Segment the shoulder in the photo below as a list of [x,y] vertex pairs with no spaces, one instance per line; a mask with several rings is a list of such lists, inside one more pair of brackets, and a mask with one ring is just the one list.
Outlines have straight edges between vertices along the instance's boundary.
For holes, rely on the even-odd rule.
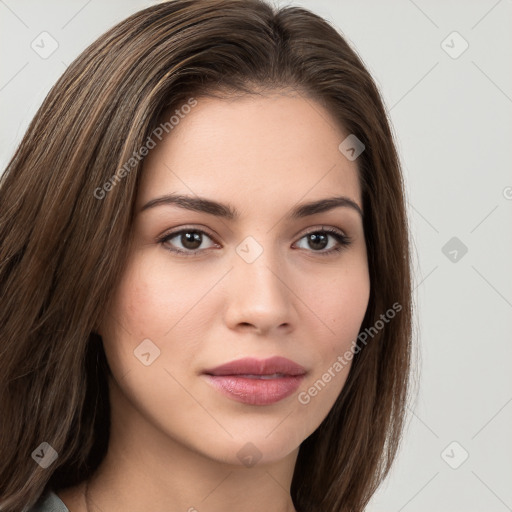
[[36,503],[29,509],[25,512],[70,512],[69,510],[59,497],[51,490],[46,491],[48,492],[42,494]]

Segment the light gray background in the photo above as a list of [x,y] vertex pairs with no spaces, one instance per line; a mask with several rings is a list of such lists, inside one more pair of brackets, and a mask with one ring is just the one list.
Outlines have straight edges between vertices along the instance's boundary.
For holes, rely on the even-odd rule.
[[[333,22],[362,57],[379,86],[390,115],[399,147],[407,185],[409,214],[414,245],[417,324],[421,377],[417,401],[412,405],[402,450],[392,473],[370,503],[368,512],[500,512],[512,509],[512,379],[511,375],[512,279],[511,265],[512,243],[512,69],[512,0],[450,1],[305,0],[292,2],[310,9]],[[66,67],[86,46],[111,26],[136,11],[156,2],[137,0],[68,0],[56,1],[0,0],[0,56],[1,162],[3,170],[42,100]],[[53,54],[44,60],[30,46],[46,30],[60,45]],[[470,47],[455,59],[464,42],[450,34],[456,30]],[[453,236],[456,245],[441,250]],[[460,242],[469,250],[462,256]]]

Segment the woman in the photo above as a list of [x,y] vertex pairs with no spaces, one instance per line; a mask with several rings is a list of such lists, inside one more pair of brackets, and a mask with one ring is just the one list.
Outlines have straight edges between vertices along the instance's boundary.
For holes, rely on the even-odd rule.
[[399,445],[406,408],[411,352],[411,293],[408,231],[401,171],[387,117],[376,86],[358,56],[325,20],[299,7],[276,9],[260,0],[173,0],[139,11],[101,36],[70,65],[43,103],[0,180],[1,288],[1,418],[0,507],[4,510],[121,511],[139,510],[240,511],[362,511],[391,467]]

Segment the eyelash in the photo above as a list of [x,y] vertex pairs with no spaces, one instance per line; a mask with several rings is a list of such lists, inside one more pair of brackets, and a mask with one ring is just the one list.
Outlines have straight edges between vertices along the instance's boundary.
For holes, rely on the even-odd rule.
[[[211,235],[201,229],[193,228],[182,228],[182,229],[164,235],[157,240],[165,249],[173,253],[186,257],[192,257],[197,256],[202,252],[210,249],[200,249],[184,251],[180,249],[165,247],[165,243],[178,235],[191,232],[205,235],[217,243]],[[339,245],[327,251],[310,251],[322,256],[328,256],[337,254],[349,246],[352,242],[351,238],[331,228],[322,228],[304,234],[299,240],[301,240],[309,235],[322,233],[330,235],[337,240]]]

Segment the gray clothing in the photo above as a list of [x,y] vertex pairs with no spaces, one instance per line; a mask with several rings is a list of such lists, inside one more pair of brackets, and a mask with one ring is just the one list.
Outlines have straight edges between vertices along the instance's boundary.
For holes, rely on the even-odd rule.
[[35,504],[33,507],[28,510],[28,512],[70,512],[69,510],[59,497],[51,490],[43,494]]

